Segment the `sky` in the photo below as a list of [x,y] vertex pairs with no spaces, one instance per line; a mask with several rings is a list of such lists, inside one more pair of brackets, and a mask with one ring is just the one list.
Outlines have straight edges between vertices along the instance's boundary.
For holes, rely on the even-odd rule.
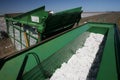
[[55,12],[58,12],[64,10],[78,7],[82,7],[82,10],[85,12],[97,12],[112,11],[120,11],[120,0],[0,0],[0,14],[12,13],[27,12],[34,9],[38,8],[45,5],[46,6],[46,10],[51,10]]

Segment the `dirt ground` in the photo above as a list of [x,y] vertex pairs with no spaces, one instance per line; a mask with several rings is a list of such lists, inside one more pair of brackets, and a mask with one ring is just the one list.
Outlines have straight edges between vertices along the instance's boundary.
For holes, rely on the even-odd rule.
[[[13,44],[12,43],[11,39],[10,38],[6,38],[2,39],[0,37],[0,58],[1,58],[7,55],[12,54],[15,50],[16,52],[16,50]],[[0,19],[0,31],[5,31],[6,33],[6,25],[5,20],[3,16],[1,16]]]
[[6,31],[6,25],[5,20],[3,16],[1,16],[0,19],[0,31]]
[[[79,24],[81,25],[87,22],[97,22],[112,23],[116,23],[118,26],[120,31],[120,12],[110,12],[112,13],[107,13],[93,16],[82,18]],[[0,39],[0,58],[12,53],[15,51],[16,51],[16,50],[13,44],[12,43],[11,39],[9,38],[5,39]],[[4,17],[0,17],[0,30],[6,31],[6,27]]]
[[7,38],[0,40],[0,58],[1,58],[10,54],[11,54],[16,50],[13,44],[12,43],[10,38]]
[[116,23],[119,28],[120,31],[120,12],[110,12],[112,13],[108,13],[97,15],[84,18],[81,19],[80,24],[80,25],[85,23],[88,22],[98,22],[111,23]]

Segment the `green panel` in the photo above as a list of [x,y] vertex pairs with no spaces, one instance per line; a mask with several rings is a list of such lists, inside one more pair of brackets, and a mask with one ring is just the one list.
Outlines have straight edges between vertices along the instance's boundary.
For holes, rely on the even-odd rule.
[[48,33],[49,33],[54,30],[57,30],[65,28],[65,26],[72,24],[76,23],[74,22],[79,22],[80,18],[81,20],[81,16],[82,10],[81,12],[81,7],[77,8],[76,8],[68,10],[53,14],[53,15],[48,16],[47,20],[46,21],[46,25],[45,32]]
[[88,30],[88,31],[96,33],[105,34],[106,34],[106,33],[108,30],[108,28],[104,28],[96,26],[91,28]]
[[116,65],[116,58],[115,53],[114,38],[114,27],[111,27],[109,30],[106,43],[105,46],[102,59],[100,66],[99,72],[98,73],[97,80],[118,80],[117,72]]
[[116,59],[115,46],[114,35],[115,37],[114,33],[115,34],[114,30],[115,24],[109,23],[89,23],[90,26],[96,26],[97,27],[98,26],[102,28],[103,27],[104,28],[108,28],[109,30],[107,36],[107,38],[103,54],[102,59],[100,66],[100,68],[97,76],[97,80],[118,80],[117,68]]
[[[39,24],[44,22],[41,21],[43,21],[48,17],[48,13],[49,12],[45,11],[45,6],[41,7],[36,9],[23,14],[15,17],[12,19],[14,19],[27,22],[29,23],[32,22],[36,24],[38,24],[39,23]],[[36,22],[32,21],[32,16],[34,16],[38,17],[39,21],[39,22]]]
[[75,22],[79,22],[79,21],[81,18],[81,14],[82,12],[81,7],[76,8],[63,11],[53,14],[51,14],[47,11],[45,11],[45,6],[44,6],[42,7],[41,7],[31,11],[25,13],[12,18],[8,18],[6,15],[6,19],[9,21],[12,21],[17,22],[22,24],[31,26],[32,28],[32,26],[37,27],[38,31],[41,33],[43,33],[43,31],[45,31],[44,34],[45,33],[49,32],[55,30],[53,31],[59,30],[63,28],[65,28],[65,26],[67,26],[71,24],[74,24]]
[[120,73],[120,32],[117,26],[115,26],[115,42],[116,54],[117,65],[118,71],[118,76],[120,80],[120,75],[119,77]]
[[68,12],[66,13],[70,13],[82,11],[82,9],[81,11],[82,7],[78,7],[78,8],[71,9],[59,12],[55,13],[58,14],[62,14]]
[[[45,20],[46,20],[48,16],[48,12],[46,11],[45,10],[45,6],[42,7],[38,8],[34,10],[27,12],[23,14],[19,15],[15,17],[10,18],[6,16],[6,19],[9,23],[11,21],[15,23],[19,23],[24,24],[24,26],[28,25],[32,27],[32,26],[37,27],[37,28],[41,33],[44,29]],[[9,25],[8,24],[8,26],[9,26]]]
[[88,25],[92,27],[98,27],[105,28],[109,28],[114,27],[115,24],[111,23],[102,23],[92,22],[88,22]]

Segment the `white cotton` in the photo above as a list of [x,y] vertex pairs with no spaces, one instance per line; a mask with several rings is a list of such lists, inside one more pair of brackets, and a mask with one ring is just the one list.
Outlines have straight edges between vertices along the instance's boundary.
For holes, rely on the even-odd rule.
[[76,52],[76,54],[75,54],[69,59],[67,63],[63,63],[61,66],[61,68],[58,68],[50,79],[51,80],[86,80],[88,74],[94,60],[99,49],[99,47],[103,39],[104,35],[100,34],[90,33],[90,35],[86,40],[83,47],[78,49]]
[[[20,31],[16,29],[15,29],[15,39],[17,39],[17,40],[15,40],[15,43],[14,43],[14,39],[13,38],[10,39],[12,40],[13,44],[15,44],[16,49],[19,51],[20,50],[27,48],[24,45],[26,45],[27,47],[26,42],[25,42],[26,40],[25,41],[24,32],[21,32],[21,40],[20,40]],[[30,46],[31,46],[37,43],[37,40],[31,37],[29,38],[29,36],[27,35],[28,38],[29,40]],[[32,32],[29,33],[29,31],[27,30],[26,33],[29,33],[32,36],[36,38],[38,38],[38,35],[37,34],[33,34]],[[13,27],[10,27],[10,30],[9,31],[10,31],[10,35],[13,37],[14,37],[14,34],[13,34]],[[23,28],[20,29],[23,30]],[[19,41],[21,41],[19,42]],[[20,42],[22,42],[20,43]],[[22,43],[22,45],[21,44]],[[19,27],[18,28],[19,28]]]

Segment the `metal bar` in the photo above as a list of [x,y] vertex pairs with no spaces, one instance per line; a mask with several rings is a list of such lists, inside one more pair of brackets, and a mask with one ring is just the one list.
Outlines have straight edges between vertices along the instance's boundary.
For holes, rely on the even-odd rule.
[[115,45],[116,57],[117,67],[118,75],[118,79],[120,80],[120,75],[119,77],[120,73],[120,53],[119,55],[120,51],[120,48],[119,50],[120,46],[120,33],[118,27],[116,25],[115,30]]
[[9,35],[9,22],[10,21],[6,20],[7,32]]
[[21,66],[21,67],[18,74],[17,79],[18,80],[22,79],[23,75],[23,73],[25,70],[26,65],[28,61],[29,55],[32,55],[34,58],[37,64],[36,67],[37,65],[39,69],[46,78],[47,76],[46,71],[44,69],[42,65],[38,55],[34,52],[29,52],[31,53],[27,53],[24,58],[23,63]]
[[11,25],[14,26],[17,30],[21,30],[23,32],[25,31],[20,29],[22,28],[18,28],[21,26]]
[[118,80],[117,71],[116,59],[115,52],[114,37],[115,37],[114,34],[114,24],[113,27],[109,28],[109,30],[107,36],[107,40],[105,44],[104,53],[103,51],[102,59],[100,65],[99,71],[97,75],[97,79],[95,80],[114,80],[112,79],[117,80]]
[[[8,35],[16,41],[19,42],[21,42],[17,39],[16,39],[10,35]],[[21,44],[26,47],[28,47],[24,44]]]
[[28,33],[25,33],[28,35],[32,38],[36,40],[39,40],[37,38],[33,36]]
[[24,32],[24,37],[26,45],[26,47],[29,47],[29,43],[28,38],[26,32]]
[[41,40],[41,34],[42,33],[38,32],[38,42],[42,41]]
[[[13,26],[12,25],[13,29],[13,35],[14,43],[14,47],[16,47],[15,42],[15,30]],[[11,24],[12,24],[12,23],[11,22]]]
[[[28,38],[29,42],[29,47],[31,45],[30,40],[30,35],[29,36],[29,40]],[[30,32],[28,29],[28,34],[30,34]]]
[[[33,36],[28,33],[25,34],[30,35],[30,37],[36,40],[39,40],[37,38]],[[18,30],[20,30],[16,25],[13,25],[15,29],[16,28]],[[24,30],[22,30],[20,31],[24,32]]]
[[24,21],[17,20],[10,18],[6,18],[6,20],[18,22],[19,23],[28,25],[33,26],[39,27],[39,24],[37,24],[30,22],[28,23]]
[[21,25],[20,27],[20,31],[19,29],[20,33],[20,44],[22,50],[22,38],[21,29]]

